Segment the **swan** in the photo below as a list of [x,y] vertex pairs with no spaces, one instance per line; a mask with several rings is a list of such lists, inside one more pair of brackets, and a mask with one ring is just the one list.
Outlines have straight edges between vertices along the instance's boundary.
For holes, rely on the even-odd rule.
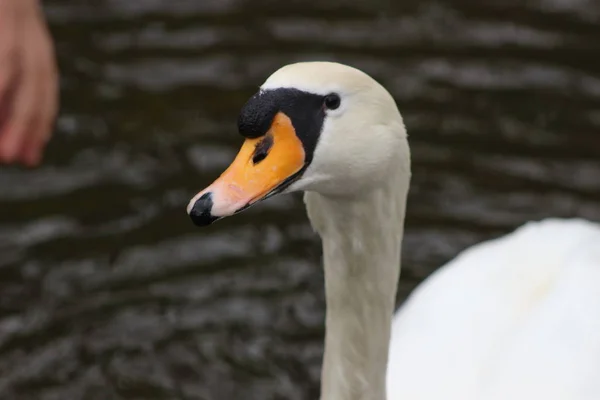
[[280,193],[303,191],[309,221],[322,240],[326,297],[326,328],[321,385],[321,400],[526,400],[539,399],[600,400],[600,227],[592,222],[575,219],[549,219],[526,224],[507,236],[484,242],[464,251],[421,283],[394,315],[406,205],[411,175],[409,145],[402,117],[390,93],[366,73],[349,66],[328,62],[303,62],[284,66],[273,73],[243,107],[238,118],[238,131],[245,139],[237,157],[219,178],[192,198],[186,210],[196,226],[205,226]]

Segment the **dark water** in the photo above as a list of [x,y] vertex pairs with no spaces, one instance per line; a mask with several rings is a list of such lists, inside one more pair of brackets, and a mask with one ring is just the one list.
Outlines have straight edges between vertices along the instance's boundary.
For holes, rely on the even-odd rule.
[[116,0],[92,1],[52,0],[45,2],[60,59],[62,75],[62,112],[44,166],[34,171],[1,167],[0,177],[0,399],[49,400],[176,399],[317,399],[323,336],[324,299],[319,241],[310,230],[299,195],[276,198],[205,230],[194,229],[184,211],[189,198],[225,168],[241,144],[234,125],[239,108],[271,72],[287,62],[321,59],[336,60],[360,67],[381,81],[394,94],[408,126],[414,159],[414,175],[410,198],[399,303],[419,281],[470,244],[511,230],[527,220],[553,216],[577,216],[600,220],[600,47],[600,3],[594,0],[476,1],[471,0],[379,2],[362,1]]

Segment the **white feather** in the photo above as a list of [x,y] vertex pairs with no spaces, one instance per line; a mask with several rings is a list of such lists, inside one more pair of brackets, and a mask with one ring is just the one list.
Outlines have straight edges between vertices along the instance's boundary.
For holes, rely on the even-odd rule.
[[555,400],[596,400],[600,398],[600,226],[587,221],[550,219],[537,223],[529,223],[509,235],[474,246],[440,269],[418,287],[394,317],[387,378],[388,400],[431,400],[435,399],[458,400],[534,399]]

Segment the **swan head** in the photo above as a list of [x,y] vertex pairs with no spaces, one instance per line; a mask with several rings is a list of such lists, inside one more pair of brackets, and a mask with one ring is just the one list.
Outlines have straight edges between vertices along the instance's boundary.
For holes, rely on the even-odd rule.
[[196,225],[203,226],[241,211],[258,202],[279,193],[299,191],[312,191],[331,196],[355,197],[375,188],[397,171],[398,161],[403,165],[410,163],[404,125],[396,104],[387,90],[364,72],[342,64],[327,62],[305,62],[285,66],[273,73],[243,107],[238,118],[238,130],[245,140],[237,156],[227,170],[214,182],[191,199],[187,208],[188,213]]

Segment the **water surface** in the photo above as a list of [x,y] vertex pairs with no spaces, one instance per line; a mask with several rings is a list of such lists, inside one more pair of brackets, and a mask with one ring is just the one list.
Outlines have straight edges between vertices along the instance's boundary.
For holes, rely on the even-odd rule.
[[107,0],[99,1],[49,0],[44,2],[60,58],[63,109],[44,166],[35,170],[0,167],[0,398],[21,400],[214,399],[318,399],[325,305],[319,241],[309,227],[300,196],[277,197],[208,229],[195,230],[184,211],[189,199],[227,167],[242,142],[235,129],[240,107],[272,71],[287,63],[304,60],[335,60],[362,68],[391,90],[406,120],[414,159],[398,304],[425,277],[470,244],[510,231],[526,221],[552,216],[600,219],[600,60],[600,5],[592,0],[476,1],[467,0],[386,2],[382,1],[283,2],[228,0]]

